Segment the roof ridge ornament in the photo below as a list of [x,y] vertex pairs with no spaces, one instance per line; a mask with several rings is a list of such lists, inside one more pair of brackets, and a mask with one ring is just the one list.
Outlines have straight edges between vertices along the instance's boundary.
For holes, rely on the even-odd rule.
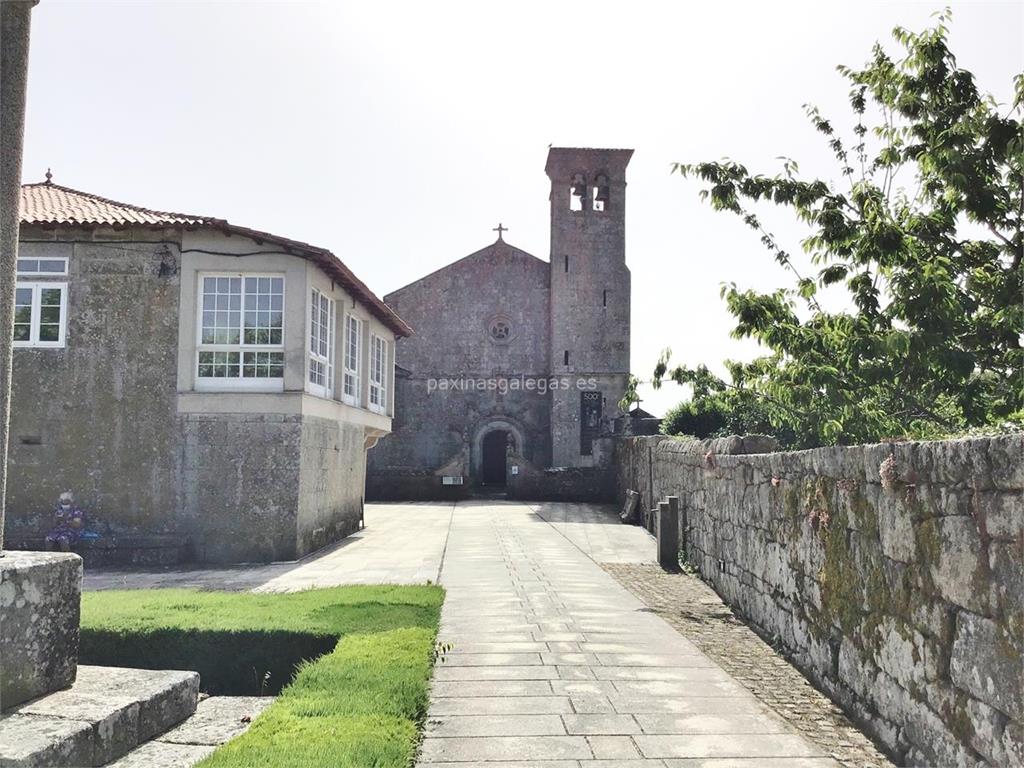
[[503,241],[502,233],[509,230],[503,226],[500,221],[499,224],[496,228],[493,228],[492,231],[498,232],[498,241]]
[[52,184],[52,175],[51,168],[48,167],[46,172],[45,175],[45,183],[48,184]]

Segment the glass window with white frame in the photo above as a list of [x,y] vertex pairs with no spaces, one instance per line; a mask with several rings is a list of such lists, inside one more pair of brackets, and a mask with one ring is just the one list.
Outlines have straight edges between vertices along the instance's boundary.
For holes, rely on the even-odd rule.
[[57,282],[19,282],[15,286],[15,310],[13,342],[15,347],[60,348],[65,346],[67,311],[67,283]]
[[199,324],[197,366],[197,388],[240,388],[278,390],[283,386],[284,357],[283,340],[284,294],[284,277],[271,275],[205,274],[200,276]]
[[346,315],[343,366],[342,400],[351,405],[360,405],[361,396],[360,383],[360,367],[362,355],[362,321],[351,314]]
[[387,349],[388,345],[386,340],[376,335],[371,335],[371,346],[369,392],[369,406],[371,410],[381,413],[385,413],[387,406]]
[[39,258],[27,257],[18,257],[17,262],[17,272],[19,276],[34,277],[49,277],[66,276],[68,272],[68,257]]
[[312,393],[325,397],[332,397],[334,385],[334,348],[335,302],[324,295],[314,287],[311,291],[310,312],[309,360],[309,388]]

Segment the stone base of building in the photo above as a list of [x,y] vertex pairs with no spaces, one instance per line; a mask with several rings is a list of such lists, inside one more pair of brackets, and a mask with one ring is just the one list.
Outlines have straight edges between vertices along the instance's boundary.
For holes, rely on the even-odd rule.
[[[72,545],[70,551],[82,558],[85,567],[121,567],[142,566],[147,567],[176,565],[192,560],[190,542],[185,537],[174,535],[153,535],[149,536],[114,536],[91,540],[82,540]],[[37,551],[47,551],[45,543],[46,532],[17,530],[7,533],[6,540],[12,546],[20,550]]]
[[75,554],[31,552],[7,550],[0,559],[0,698],[0,711],[69,686],[75,681],[78,655],[82,559]]
[[410,470],[388,469],[368,472],[366,484],[366,496],[368,501],[442,501],[466,499],[472,495],[472,489],[469,478],[461,476],[462,484],[444,484],[444,477],[430,470]]

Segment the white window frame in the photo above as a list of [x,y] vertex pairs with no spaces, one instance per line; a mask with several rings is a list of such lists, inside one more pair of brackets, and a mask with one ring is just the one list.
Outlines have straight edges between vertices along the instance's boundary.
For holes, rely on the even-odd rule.
[[[195,353],[193,361],[193,371],[196,391],[236,391],[279,392],[284,390],[283,366],[282,377],[241,377],[245,352],[280,352],[284,358],[284,352],[287,282],[284,273],[250,272],[198,272],[195,289],[196,305]],[[273,278],[282,280],[282,305],[281,309],[282,323],[282,343],[278,345],[268,344],[248,344],[244,342],[245,278]],[[204,282],[205,278],[240,278],[242,282],[239,335],[239,344],[221,344],[203,343]],[[239,352],[239,377],[203,377],[199,375],[199,360],[201,352]]]
[[388,353],[388,343],[386,339],[376,334],[371,334],[370,339],[369,372],[369,391],[368,406],[371,411],[383,414],[387,412],[387,395],[388,373],[387,369]]
[[[310,293],[310,305],[308,335],[309,343],[307,373],[307,389],[311,394],[332,399],[334,394],[336,302],[314,286]],[[326,355],[321,354],[320,317],[322,301],[327,301],[326,336]],[[313,364],[321,365],[323,368],[324,384],[318,384],[313,382]],[[315,312],[317,320],[313,320]]]
[[[18,263],[17,276],[30,279],[40,277],[66,277],[68,274],[68,269],[69,261],[68,257],[32,257],[20,256],[16,259]],[[59,271],[22,271],[19,264],[26,261],[42,262],[45,261],[62,262],[63,268]]]
[[[342,364],[343,373],[342,384],[342,401],[350,405],[359,407],[362,401],[361,380],[361,371],[363,355],[362,337],[363,333],[363,320],[354,314],[349,313],[345,315],[343,359]],[[354,367],[350,365],[349,349],[353,335],[355,339],[355,358]],[[347,385],[351,379],[352,385],[352,393],[347,392]]]
[[[32,289],[32,297],[29,340],[13,340],[13,346],[17,348],[66,348],[67,311],[68,303],[68,282],[40,282],[16,281],[16,289]],[[57,289],[61,291],[58,337],[57,341],[43,341],[39,339],[41,308],[41,293],[42,289]]]

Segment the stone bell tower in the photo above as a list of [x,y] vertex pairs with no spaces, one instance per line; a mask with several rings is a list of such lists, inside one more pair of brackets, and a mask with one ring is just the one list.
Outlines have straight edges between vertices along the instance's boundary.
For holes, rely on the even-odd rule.
[[592,440],[608,428],[610,420],[620,414],[618,403],[626,389],[630,368],[630,273],[625,263],[625,171],[634,150],[627,149],[550,148],[545,169],[551,181],[550,328],[551,376],[571,381],[569,389],[560,388],[551,392],[552,466],[593,466]]

